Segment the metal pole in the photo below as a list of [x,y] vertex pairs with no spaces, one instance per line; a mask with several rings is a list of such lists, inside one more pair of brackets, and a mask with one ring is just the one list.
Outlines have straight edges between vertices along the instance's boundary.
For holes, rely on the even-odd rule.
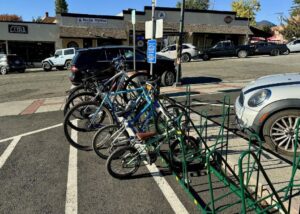
[[135,24],[133,24],[133,57],[134,67],[134,71],[136,71],[136,34],[135,30],[136,30],[135,28]]
[[[152,0],[152,34],[151,39],[154,39],[155,37],[155,31],[156,33],[155,24],[155,12],[156,0]],[[150,75],[153,76],[153,63],[150,63]]]
[[6,54],[10,54],[9,53],[8,41],[6,39]]
[[180,28],[179,39],[177,47],[178,47],[177,58],[177,64],[176,81],[175,86],[177,86],[181,85],[180,79],[181,77],[181,72],[182,68],[181,64],[182,50],[183,37],[184,31],[184,14],[185,4],[185,0],[182,0],[181,7],[181,11]]

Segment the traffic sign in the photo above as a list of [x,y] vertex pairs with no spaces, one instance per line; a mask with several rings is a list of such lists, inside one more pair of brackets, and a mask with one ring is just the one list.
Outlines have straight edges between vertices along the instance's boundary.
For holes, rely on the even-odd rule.
[[156,50],[157,44],[156,40],[148,40],[147,47],[147,62],[150,63],[156,63]]

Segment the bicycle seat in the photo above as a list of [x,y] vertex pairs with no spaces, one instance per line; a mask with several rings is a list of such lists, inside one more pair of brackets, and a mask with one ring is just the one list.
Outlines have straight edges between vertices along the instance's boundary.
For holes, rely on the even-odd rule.
[[143,141],[148,139],[156,135],[158,133],[154,132],[147,132],[145,133],[136,133],[136,137],[140,140]]

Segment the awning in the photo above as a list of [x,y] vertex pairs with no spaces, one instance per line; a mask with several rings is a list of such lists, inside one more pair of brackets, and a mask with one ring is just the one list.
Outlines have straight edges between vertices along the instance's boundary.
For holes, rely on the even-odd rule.
[[252,26],[250,26],[250,29],[255,37],[260,37],[267,38],[272,36],[272,34],[264,31]]
[[[202,33],[223,34],[229,34],[244,35],[248,34],[249,35],[253,35],[252,31],[250,30],[248,26],[240,26],[234,25],[236,26],[224,25],[220,25],[200,24],[185,24],[184,29],[185,33]],[[164,22],[163,26],[164,28],[164,32],[179,32],[179,23],[170,23]],[[136,30],[139,31],[144,31],[145,29],[145,22],[139,22],[137,23],[136,24]]]
[[106,28],[88,27],[60,27],[60,37],[63,38],[63,37],[70,38],[105,38],[110,39],[108,38],[119,39],[127,39],[128,37],[125,29]]

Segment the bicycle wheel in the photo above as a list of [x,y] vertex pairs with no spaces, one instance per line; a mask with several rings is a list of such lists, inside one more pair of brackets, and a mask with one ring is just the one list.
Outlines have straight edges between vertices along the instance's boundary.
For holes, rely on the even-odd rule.
[[121,146],[125,146],[129,144],[129,136],[126,130],[122,128],[121,128],[117,125],[108,125],[98,130],[94,136],[93,141],[93,148],[96,154],[100,157],[104,159],[107,159],[112,152],[117,148]]
[[[90,101],[95,97],[95,93],[91,92],[81,92],[76,94],[69,99],[68,100],[65,104],[63,112],[65,116],[66,115],[68,111],[76,105],[82,102]],[[99,102],[100,104],[100,101]]]
[[[137,73],[133,75],[130,78],[125,81],[123,88],[123,90],[127,90],[135,88],[138,88],[144,85],[146,81],[146,80],[150,79],[151,75],[146,73]],[[140,92],[130,92],[132,93],[127,93],[123,95],[123,98],[126,104],[127,102],[128,104],[129,100],[134,99],[132,100],[136,99],[136,98]]]
[[[190,127],[188,127],[190,120],[186,111],[183,107],[176,105],[170,105],[165,107],[166,112],[168,117],[167,117],[161,112],[159,112],[155,122],[156,129],[159,134],[163,134],[167,129],[169,130],[175,126],[179,128],[180,130],[185,131]],[[171,122],[172,124],[169,123]]]
[[[170,150],[172,155],[173,161],[175,163],[182,163],[184,159],[184,155],[186,163],[190,164],[191,163],[194,161],[196,156],[199,156],[199,143],[194,137],[190,136],[185,136],[183,139],[183,145],[182,145],[181,144],[179,139],[177,139],[173,142],[172,142],[170,146]],[[185,153],[183,155],[183,150],[182,146],[183,146],[184,146],[184,149]]]
[[108,172],[111,176],[116,178],[121,179],[127,178],[134,174],[138,169],[140,165],[141,161],[141,158],[139,153],[136,148],[130,146],[126,146],[124,147],[120,147],[113,152],[109,157],[107,160],[106,165]]
[[113,118],[109,110],[103,105],[99,110],[99,103],[90,101],[86,102],[80,103],[72,108],[66,115],[63,123],[64,131],[66,138],[70,144],[76,148],[83,150],[91,150],[92,148],[91,144],[93,135],[95,131],[104,126],[109,125],[114,123]]

